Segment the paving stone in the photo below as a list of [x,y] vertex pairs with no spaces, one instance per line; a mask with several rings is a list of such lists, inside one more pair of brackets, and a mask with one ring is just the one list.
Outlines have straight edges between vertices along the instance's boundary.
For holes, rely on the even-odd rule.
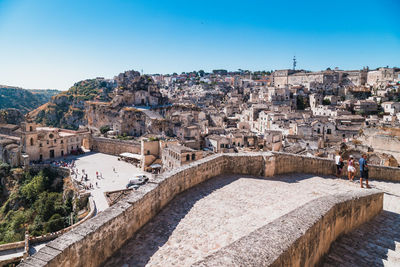
[[371,184],[375,187],[385,192],[384,199],[384,209],[382,213],[372,220],[368,222],[352,232],[340,238],[334,243],[333,243],[329,252],[326,256],[323,266],[341,266],[343,263],[343,258],[349,259],[356,266],[377,266],[400,267],[400,187],[400,183],[387,182],[381,181],[372,181]]

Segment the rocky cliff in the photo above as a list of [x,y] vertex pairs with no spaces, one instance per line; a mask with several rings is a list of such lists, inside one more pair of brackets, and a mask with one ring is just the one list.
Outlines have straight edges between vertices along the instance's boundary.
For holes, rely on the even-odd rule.
[[28,117],[38,123],[44,125],[69,129],[78,129],[79,125],[86,125],[85,111],[84,110],[86,101],[90,100],[101,101],[110,101],[112,98],[112,93],[115,86],[112,81],[101,79],[89,79],[75,83],[68,91],[61,93],[53,97],[51,101],[41,106],[28,114]]
[[[71,129],[76,129],[81,125],[88,125],[88,120],[93,122],[99,119],[104,120],[101,124],[108,125],[112,124],[112,121],[121,117],[119,113],[124,107],[131,107],[138,104],[151,105],[157,105],[164,104],[167,99],[162,97],[158,87],[154,82],[152,78],[146,75],[140,75],[139,72],[131,70],[118,75],[112,80],[107,80],[100,78],[81,81],[72,86],[68,91],[61,93],[56,96],[49,102],[29,113],[28,117],[40,124],[50,126]],[[94,107],[89,112],[90,117],[85,107]],[[103,104],[105,111],[100,108]]]

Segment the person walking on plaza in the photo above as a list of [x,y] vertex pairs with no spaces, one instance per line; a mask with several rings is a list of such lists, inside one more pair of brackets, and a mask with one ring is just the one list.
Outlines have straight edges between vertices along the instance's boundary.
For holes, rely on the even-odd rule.
[[353,181],[355,175],[355,171],[356,172],[354,159],[352,155],[351,154],[348,162],[348,177],[350,181]]
[[360,173],[360,187],[363,188],[364,188],[363,183],[363,179],[365,179],[366,185],[367,188],[371,188],[368,183],[368,169],[367,158],[366,154],[363,154],[359,161]]
[[335,158],[336,168],[337,172],[336,170],[336,176],[339,177],[340,177],[342,172],[343,166],[343,161],[342,157],[341,157],[339,152],[337,152]]

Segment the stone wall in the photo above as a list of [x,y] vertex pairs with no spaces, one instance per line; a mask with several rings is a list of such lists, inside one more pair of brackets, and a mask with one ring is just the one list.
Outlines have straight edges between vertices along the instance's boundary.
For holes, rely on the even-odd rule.
[[[332,160],[281,153],[268,153],[219,154],[211,156],[178,168],[173,171],[164,173],[151,182],[139,188],[135,193],[128,196],[88,221],[80,225],[71,231],[52,241],[20,266],[98,266],[113,254],[145,224],[153,217],[178,194],[196,185],[213,177],[223,174],[239,174],[261,176],[272,176],[291,172],[308,173],[323,175],[330,175],[334,173],[335,166]],[[360,206],[360,221],[355,221],[350,225],[345,224],[339,217],[336,223],[341,231],[349,231],[359,223],[370,218],[376,214],[375,207],[380,207],[378,202],[367,215],[364,205],[370,205],[375,199],[371,194],[359,202],[352,198],[341,198],[329,200],[331,209],[337,204],[355,201],[351,206],[355,208]],[[388,179],[387,174],[394,171],[396,177],[400,176],[400,169],[381,167],[373,167],[371,171],[371,177],[384,179]],[[321,221],[320,230],[329,231],[328,221]],[[298,233],[302,235],[313,225],[308,223],[301,227],[307,227]],[[318,252],[317,257],[321,256],[326,247],[324,246]],[[340,210],[341,214],[345,216],[348,208]],[[300,251],[305,247],[296,247],[295,243],[293,249]],[[296,218],[306,219],[304,214]],[[315,262],[317,259],[309,259],[309,262]],[[323,210],[324,214],[330,210]],[[284,241],[279,239],[275,242]]]
[[105,154],[118,155],[125,152],[128,152],[136,154],[140,154],[141,146],[139,142],[121,140],[105,138],[98,137],[94,137],[90,139],[89,144],[89,148],[93,151],[103,153]]
[[[293,154],[277,152],[272,152],[274,156],[269,158],[269,159],[266,163],[265,169],[268,175],[266,176],[272,176],[277,174],[296,173],[307,173],[321,175],[334,175],[336,172],[336,166],[334,160],[327,159],[323,158],[303,156]],[[375,165],[369,165],[369,178],[371,179],[391,181],[396,182],[400,182],[400,168],[390,167]],[[343,176],[347,177],[347,164],[345,164],[343,171]],[[360,177],[358,163],[356,163],[356,177]]]

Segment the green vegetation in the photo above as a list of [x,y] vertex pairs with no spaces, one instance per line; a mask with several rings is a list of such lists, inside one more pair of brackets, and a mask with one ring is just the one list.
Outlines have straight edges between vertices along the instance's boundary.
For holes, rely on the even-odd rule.
[[4,86],[0,86],[0,109],[13,108],[20,110],[22,113],[26,113],[42,105],[51,100],[51,97],[59,93],[59,91],[55,90],[28,90],[20,88]]
[[100,131],[103,135],[104,134],[111,130],[110,126],[106,125],[105,126],[101,126],[100,129]]
[[89,79],[87,80],[81,81],[74,84],[64,95],[68,95],[70,100],[76,99],[85,101],[92,100],[96,99],[105,101],[108,100],[108,92],[110,89],[109,83],[103,80],[93,79]]
[[303,110],[308,107],[309,107],[309,102],[308,104],[307,98],[302,97],[304,96],[298,95],[297,98],[297,110]]
[[125,133],[121,134],[123,135],[117,135],[116,138],[120,140],[131,140],[135,138],[133,136],[129,136]]
[[63,199],[63,179],[53,170],[49,169],[45,169],[39,172],[25,172],[20,169],[11,170],[7,164],[3,163],[0,166],[0,175],[2,180],[6,179],[16,181],[15,177],[15,173],[19,173],[22,178],[18,180],[10,191],[8,198],[2,204],[0,211],[0,244],[19,241],[23,240],[25,231],[28,230],[30,234],[36,236],[60,230],[69,225],[69,221],[70,215],[73,211],[72,198]]
[[322,105],[331,105],[331,101],[328,99],[324,99],[323,98]]

